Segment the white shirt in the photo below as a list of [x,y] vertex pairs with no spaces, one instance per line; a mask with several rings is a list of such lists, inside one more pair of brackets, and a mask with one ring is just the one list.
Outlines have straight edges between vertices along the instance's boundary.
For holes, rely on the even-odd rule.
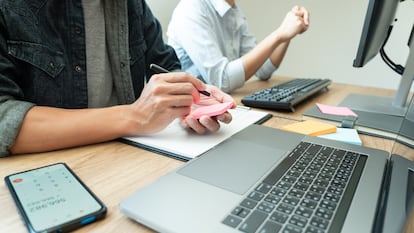
[[[256,46],[256,38],[248,31],[246,18],[237,6],[232,7],[224,0],[181,0],[178,4],[173,13],[167,32],[168,42],[175,50],[182,64],[183,70],[198,77],[207,83],[214,85],[226,92],[230,92],[244,85],[245,79],[244,67],[240,58]],[[276,69],[269,58],[256,73],[256,76],[264,80],[268,79]]]

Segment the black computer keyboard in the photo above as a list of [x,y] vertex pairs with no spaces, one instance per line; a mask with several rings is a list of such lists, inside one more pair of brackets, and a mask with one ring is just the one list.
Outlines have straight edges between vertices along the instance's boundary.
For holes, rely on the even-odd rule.
[[287,110],[294,111],[294,106],[305,100],[309,97],[322,90],[327,88],[331,83],[331,79],[318,79],[302,78],[298,78],[276,85],[276,86],[258,91],[249,96],[245,96],[241,101],[244,105],[257,108],[262,108],[278,110]]

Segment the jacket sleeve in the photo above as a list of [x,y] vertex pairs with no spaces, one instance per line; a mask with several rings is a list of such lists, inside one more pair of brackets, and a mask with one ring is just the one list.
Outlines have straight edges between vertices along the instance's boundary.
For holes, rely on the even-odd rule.
[[[163,38],[163,31],[161,26],[159,22],[155,16],[154,16],[149,7],[146,3],[146,1],[143,1],[143,23],[145,40],[147,45],[146,60],[147,64],[155,63],[167,69],[172,71],[181,69],[181,64],[176,54],[174,49],[166,43]],[[147,76],[150,77],[153,73],[147,65]]]
[[7,31],[3,21],[0,24],[0,157],[10,155],[10,149],[16,139],[24,118],[27,112],[34,104],[29,102],[23,101],[24,95],[18,81],[19,71],[8,52],[8,46],[6,40],[6,33]]
[[24,118],[27,112],[30,108],[34,106],[34,104],[28,102],[20,101],[16,100],[9,96],[2,95],[0,98],[0,158],[11,154],[9,150],[14,143],[15,140],[19,131]]

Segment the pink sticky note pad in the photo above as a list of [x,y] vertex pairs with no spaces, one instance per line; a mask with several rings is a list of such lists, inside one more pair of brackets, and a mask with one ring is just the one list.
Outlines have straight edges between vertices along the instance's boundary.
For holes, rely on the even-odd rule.
[[317,106],[322,113],[334,115],[345,116],[353,116],[357,117],[357,114],[347,107],[342,107],[332,106],[316,103]]
[[193,110],[190,114],[192,116],[196,119],[198,119],[202,116],[216,116],[224,113],[233,106],[233,102],[224,102],[226,103],[222,103],[204,106],[199,107]]

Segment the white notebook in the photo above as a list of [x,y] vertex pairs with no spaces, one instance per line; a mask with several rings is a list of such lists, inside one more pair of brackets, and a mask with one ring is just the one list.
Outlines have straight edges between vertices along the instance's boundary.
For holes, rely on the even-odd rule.
[[150,150],[161,154],[174,157],[183,160],[189,160],[202,154],[241,130],[252,124],[261,123],[273,116],[266,112],[254,110],[239,105],[237,108],[229,110],[233,118],[231,123],[227,124],[222,123],[219,131],[200,135],[182,127],[178,119],[174,121],[162,131],[156,134],[141,136],[126,137],[120,138],[123,142],[134,145],[138,147]]

